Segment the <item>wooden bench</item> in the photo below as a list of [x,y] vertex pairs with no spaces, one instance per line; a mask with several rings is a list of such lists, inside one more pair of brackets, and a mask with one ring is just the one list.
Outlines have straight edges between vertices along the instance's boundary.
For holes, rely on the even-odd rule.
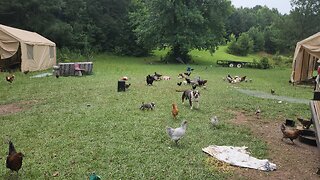
[[320,150],[320,143],[319,145],[320,141],[320,101],[315,100],[311,100],[310,104],[311,110],[312,119],[315,131],[317,146]]

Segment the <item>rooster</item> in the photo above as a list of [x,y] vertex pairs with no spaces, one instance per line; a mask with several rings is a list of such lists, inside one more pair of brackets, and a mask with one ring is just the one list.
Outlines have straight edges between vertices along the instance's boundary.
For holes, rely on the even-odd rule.
[[10,82],[11,83],[12,83],[15,77],[15,75],[8,75],[10,76],[6,76],[6,81]]
[[174,118],[175,119],[176,119],[176,115],[177,117],[179,111],[177,106],[174,102],[172,105],[172,114]]
[[153,76],[149,75],[145,77],[147,78],[146,79],[147,85],[152,85],[154,80],[155,80]]
[[167,133],[172,140],[175,141],[176,145],[177,145],[179,140],[185,135],[187,126],[187,122],[188,121],[184,120],[181,125],[180,127],[173,129],[175,128],[167,127],[166,132],[167,130]]
[[210,122],[214,128],[215,127],[218,125],[218,120],[217,116],[214,116],[210,118]]
[[297,119],[303,126],[304,127],[302,128],[309,129],[312,123],[312,118],[310,121],[306,120],[305,120],[302,118],[297,118]]
[[285,125],[286,124],[282,124],[281,126],[281,130],[283,134],[282,141],[285,138],[290,139],[294,145],[293,139],[294,140],[295,139],[297,139],[301,132],[301,130],[297,129],[287,129]]
[[21,152],[17,153],[13,144],[10,140],[9,143],[9,151],[6,161],[6,167],[10,169],[12,171],[16,171],[18,174],[18,172],[20,169],[22,165],[22,161],[24,156]]

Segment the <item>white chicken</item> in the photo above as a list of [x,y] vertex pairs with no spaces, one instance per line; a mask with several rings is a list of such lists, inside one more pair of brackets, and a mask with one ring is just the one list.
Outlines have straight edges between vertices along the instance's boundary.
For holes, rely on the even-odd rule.
[[171,139],[177,144],[180,139],[185,135],[187,126],[187,122],[188,121],[184,120],[181,125],[180,127],[174,129],[174,128],[169,127],[168,126],[166,130]]
[[217,116],[214,116],[210,118],[210,121],[213,127],[216,127],[218,124],[218,120]]

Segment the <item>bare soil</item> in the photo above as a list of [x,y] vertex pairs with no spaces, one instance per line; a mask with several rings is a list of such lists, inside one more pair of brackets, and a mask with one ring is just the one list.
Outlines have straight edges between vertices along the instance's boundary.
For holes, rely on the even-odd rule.
[[303,179],[307,180],[320,179],[320,176],[316,174],[320,165],[320,157],[319,155],[320,149],[314,146],[308,145],[300,142],[298,139],[294,140],[294,144],[292,144],[290,140],[284,139],[282,142],[282,133],[280,129],[280,126],[283,120],[263,120],[256,116],[246,116],[244,112],[236,112],[235,115],[236,115],[235,119],[229,121],[238,125],[242,125],[250,128],[255,135],[267,143],[268,147],[268,159],[273,163],[277,164],[277,170],[270,172],[264,172],[262,171],[244,168],[234,168],[234,176],[231,177],[231,179],[253,179],[258,180],[266,179],[270,180],[281,179],[297,179],[301,180]]
[[36,100],[31,100],[33,101],[25,101],[17,102],[9,104],[0,105],[0,116],[15,113],[28,109],[30,106],[31,105],[37,102]]

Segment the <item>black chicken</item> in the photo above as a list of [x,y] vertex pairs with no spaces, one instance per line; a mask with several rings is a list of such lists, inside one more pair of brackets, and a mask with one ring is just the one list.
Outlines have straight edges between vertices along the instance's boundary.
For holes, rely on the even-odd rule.
[[131,83],[127,84],[125,84],[125,89],[128,89],[131,85]]
[[149,75],[145,77],[147,78],[146,79],[147,85],[152,85],[154,80],[155,80],[153,76]]
[[16,171],[18,174],[18,172],[22,166],[22,161],[24,156],[21,152],[17,153],[13,144],[10,140],[9,142],[9,151],[6,161],[6,167],[10,169],[12,171]]
[[271,89],[271,94],[274,95],[275,94],[275,90],[273,89]]

